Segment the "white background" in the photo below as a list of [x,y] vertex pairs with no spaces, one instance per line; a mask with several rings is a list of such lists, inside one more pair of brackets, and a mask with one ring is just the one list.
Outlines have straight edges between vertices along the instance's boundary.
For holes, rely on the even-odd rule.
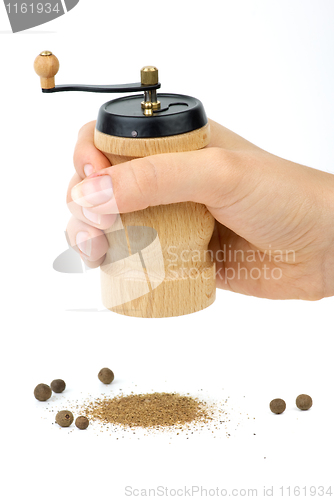
[[[49,49],[61,60],[57,83],[120,83],[138,80],[140,67],[150,63],[159,67],[162,91],[191,94],[202,100],[209,116],[268,151],[291,160],[334,173],[334,144],[333,2],[328,1],[156,1],[150,3],[81,0],[72,11],[50,23],[22,33],[11,34],[4,6],[0,4],[1,100],[1,284],[2,292],[1,399],[1,447],[4,477],[0,483],[2,499],[125,498],[125,486],[140,488],[200,486],[207,488],[258,488],[257,498],[263,497],[263,486],[275,488],[274,498],[280,498],[279,486],[333,486],[333,297],[312,303],[295,301],[269,301],[218,291],[214,306],[190,316],[160,320],[128,318],[104,311],[100,302],[99,270],[78,274],[59,274],[52,269],[53,260],[67,248],[64,233],[69,215],[65,202],[66,187],[73,172],[72,154],[79,127],[97,116],[98,107],[107,99],[98,94],[42,95],[32,64],[39,51]],[[186,436],[100,433],[95,425],[85,431],[60,429],[53,425],[54,414],[46,410],[103,391],[115,395],[120,390],[174,390],[221,400],[230,396],[226,408],[232,415],[227,438],[225,430]],[[33,389],[40,382],[50,383],[53,378],[65,378],[68,388],[62,397],[53,396],[48,405],[34,400]],[[294,400],[299,393],[309,393],[315,402],[312,410],[302,413],[295,408]],[[98,370],[107,365],[115,371],[115,382],[105,389],[96,377]],[[277,396],[287,400],[287,411],[279,417],[270,413],[269,401]]]

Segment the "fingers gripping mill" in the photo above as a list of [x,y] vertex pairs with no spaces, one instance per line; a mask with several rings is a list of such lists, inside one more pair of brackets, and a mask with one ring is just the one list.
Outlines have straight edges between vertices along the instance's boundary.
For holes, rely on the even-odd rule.
[[[214,228],[214,219],[204,205],[192,202],[183,202],[172,204],[149,207],[143,210],[118,215],[115,223],[110,229],[104,230],[110,246],[101,268],[102,301],[106,308],[124,315],[147,318],[177,316],[191,313],[204,309],[215,301],[215,265],[208,247]],[[157,68],[150,66],[141,69],[141,82],[119,85],[100,86],[84,85],[55,85],[55,76],[59,68],[59,61],[50,51],[44,51],[36,59],[34,65],[36,73],[40,76],[42,91],[48,93],[67,91],[76,91],[132,94],[104,103],[98,113],[94,138],[95,145],[109,160],[111,165],[121,164],[132,159],[163,153],[182,152],[201,149],[208,145],[210,138],[209,124],[202,103],[197,99],[186,95],[157,93],[160,86]]]

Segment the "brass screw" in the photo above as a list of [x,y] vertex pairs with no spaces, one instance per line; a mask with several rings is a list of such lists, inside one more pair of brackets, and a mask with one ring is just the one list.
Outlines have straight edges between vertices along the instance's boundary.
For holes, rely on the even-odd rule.
[[[160,109],[160,101],[157,100],[156,90],[144,91],[145,96],[144,97],[145,100],[141,103],[141,106],[144,111],[144,116],[153,116],[153,111]],[[159,82],[158,75],[158,69],[153,66],[146,66],[141,69],[141,83],[143,86],[150,85],[155,85]]]
[[49,56],[53,55],[52,52],[48,51],[44,51],[40,53],[40,56]]

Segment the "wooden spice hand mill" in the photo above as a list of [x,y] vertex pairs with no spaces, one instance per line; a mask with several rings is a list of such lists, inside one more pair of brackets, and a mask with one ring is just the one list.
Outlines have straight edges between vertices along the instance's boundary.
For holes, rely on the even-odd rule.
[[[118,215],[116,223],[105,232],[110,247],[101,268],[102,302],[107,309],[129,316],[152,318],[184,315],[204,309],[215,301],[215,265],[208,247],[214,228],[214,219],[205,206],[192,201],[146,208],[140,211]],[[186,95],[157,93],[160,86],[157,68],[150,66],[141,69],[141,82],[129,84],[104,86],[81,85],[55,85],[55,76],[59,68],[59,61],[50,51],[44,51],[36,59],[34,65],[36,73],[40,76],[42,91],[48,93],[71,91],[114,93],[138,93],[109,101],[101,106],[97,119],[94,139],[95,145],[110,160],[111,166],[136,158],[162,153],[181,152],[201,149],[209,143],[210,137],[209,125],[202,103],[197,99]]]

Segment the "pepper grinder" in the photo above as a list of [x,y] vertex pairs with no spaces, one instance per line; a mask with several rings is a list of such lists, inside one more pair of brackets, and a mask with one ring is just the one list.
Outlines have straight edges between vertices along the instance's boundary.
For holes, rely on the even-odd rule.
[[[110,229],[104,231],[108,240],[109,248],[101,268],[101,284],[103,305],[109,310],[129,316],[149,318],[177,316],[202,310],[214,302],[216,286],[215,265],[208,247],[214,228],[214,218],[204,205],[192,202],[178,203],[151,207],[131,213],[119,214],[115,223]],[[201,149],[208,145],[210,138],[210,129],[203,105],[198,99],[191,96],[156,92],[161,86],[158,79],[158,68],[151,66],[141,68],[141,82],[118,85],[55,85],[55,76],[59,68],[59,61],[50,51],[44,51],[35,59],[34,68],[40,79],[43,93],[53,93],[65,91],[77,91],[111,93],[137,93],[109,101],[102,105],[98,113],[94,137],[95,146],[115,165],[137,158],[163,153],[181,152]]]

